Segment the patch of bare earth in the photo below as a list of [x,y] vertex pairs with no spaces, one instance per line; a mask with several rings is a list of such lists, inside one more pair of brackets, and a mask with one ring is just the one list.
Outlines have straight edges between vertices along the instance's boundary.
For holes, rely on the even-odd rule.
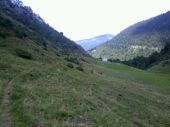
[[10,113],[10,99],[11,87],[12,81],[8,81],[5,85],[5,87],[3,91],[2,95],[0,99],[0,127],[12,127],[12,125]]
[[85,118],[81,117],[76,117],[78,118],[73,118],[68,120],[66,123],[67,126],[72,126],[75,127],[73,126],[84,127],[92,127],[92,125],[91,125],[89,120]]

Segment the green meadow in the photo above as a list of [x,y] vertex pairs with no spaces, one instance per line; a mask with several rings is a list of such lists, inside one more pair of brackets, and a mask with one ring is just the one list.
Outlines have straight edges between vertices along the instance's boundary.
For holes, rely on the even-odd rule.
[[[24,44],[18,39],[12,37],[1,42],[0,49],[0,94],[1,98],[8,93],[5,93],[6,86],[10,86],[11,93],[9,98],[9,104],[5,107],[2,103],[0,106],[0,113],[5,112],[4,108],[10,108],[9,112],[12,125],[15,127],[170,127],[170,80],[169,73],[155,72],[154,69],[144,71],[120,64],[103,63],[98,61],[92,60],[89,58],[83,58],[87,60],[78,59],[77,63],[66,60],[64,55],[58,56],[56,53],[56,49],[49,45],[48,51],[44,51],[42,47],[37,45],[33,42],[25,40]],[[16,49],[22,49],[27,53],[32,54],[32,58],[29,59],[17,54]],[[0,118],[0,123],[2,122]]]

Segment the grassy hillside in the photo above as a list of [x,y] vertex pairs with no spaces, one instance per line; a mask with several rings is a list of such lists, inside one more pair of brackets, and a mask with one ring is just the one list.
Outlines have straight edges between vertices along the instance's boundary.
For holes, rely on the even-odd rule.
[[[95,62],[84,62],[88,60],[79,60],[79,65],[65,60],[63,56],[57,56],[54,52],[46,51],[41,47],[30,41],[26,41],[16,38],[9,38],[7,39],[1,40],[0,53],[0,93],[1,97],[0,114],[10,113],[4,117],[0,115],[1,125],[4,125],[4,119],[9,116],[11,122],[7,124],[11,124],[15,127],[31,127],[43,126],[47,127],[76,126],[95,126],[124,127],[135,126],[139,127],[148,126],[158,127],[162,126],[166,127],[170,126],[169,117],[170,119],[170,112],[169,108],[170,104],[170,82],[169,73],[157,73],[150,71],[143,71],[119,64],[106,64]],[[32,54],[33,59],[26,59],[17,55],[15,49],[18,48],[23,49]],[[5,95],[9,93],[5,93],[8,86],[11,86],[10,97],[4,99],[9,99],[9,104],[6,105],[2,103]],[[84,70],[77,69],[80,65]],[[67,66],[71,63],[74,67]]]
[[166,12],[168,13],[162,14],[160,15],[144,21],[142,21],[131,26],[124,30],[110,41],[107,43],[101,46],[97,47],[96,52],[93,52],[92,55],[93,56],[97,58],[102,57],[106,57],[114,59],[119,59],[123,61],[132,59],[138,56],[142,56],[147,57],[156,51],[158,52],[163,48],[165,44],[170,38],[170,12]]
[[[9,5],[1,7],[0,16],[0,69],[0,127],[84,127],[162,127],[170,127],[170,81],[169,72],[165,73],[161,72],[155,72],[151,70],[147,71],[143,71],[119,64],[113,64],[101,63],[91,58],[78,46],[73,42],[47,25],[34,15],[34,20],[23,20],[29,18],[30,16],[24,18],[22,17],[26,8],[17,4],[18,5],[6,3],[9,0],[4,0],[5,4],[1,0],[0,4]],[[27,14],[32,14],[32,12]]]
[[148,69],[154,72],[156,72],[161,73],[159,72],[164,73],[169,73],[170,71],[170,60],[164,60],[155,65]]

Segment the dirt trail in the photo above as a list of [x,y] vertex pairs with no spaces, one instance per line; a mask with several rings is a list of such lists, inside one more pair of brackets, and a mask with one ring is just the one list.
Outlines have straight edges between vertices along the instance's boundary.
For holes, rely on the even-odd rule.
[[12,127],[12,125],[10,113],[10,97],[12,81],[13,80],[9,81],[5,84],[5,86],[2,96],[0,100],[0,127]]
[[33,70],[33,67],[32,69],[23,71],[23,72],[19,74],[15,77],[7,82],[4,87],[3,92],[1,97],[0,95],[0,127],[12,127],[13,125],[12,126],[12,121],[10,111],[10,98],[12,89],[12,85],[13,81],[14,81],[18,78],[24,74],[29,72]]

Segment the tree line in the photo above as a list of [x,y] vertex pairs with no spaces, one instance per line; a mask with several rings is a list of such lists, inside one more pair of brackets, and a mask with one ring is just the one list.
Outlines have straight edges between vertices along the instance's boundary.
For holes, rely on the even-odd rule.
[[119,59],[113,60],[114,59],[109,59],[110,62],[114,62],[126,64],[126,65],[135,67],[141,69],[146,69],[160,62],[161,61],[170,59],[170,43],[166,43],[166,44],[162,50],[159,52],[161,53],[155,52],[151,55],[148,57],[138,56],[135,58],[131,60],[125,61],[120,61]]

